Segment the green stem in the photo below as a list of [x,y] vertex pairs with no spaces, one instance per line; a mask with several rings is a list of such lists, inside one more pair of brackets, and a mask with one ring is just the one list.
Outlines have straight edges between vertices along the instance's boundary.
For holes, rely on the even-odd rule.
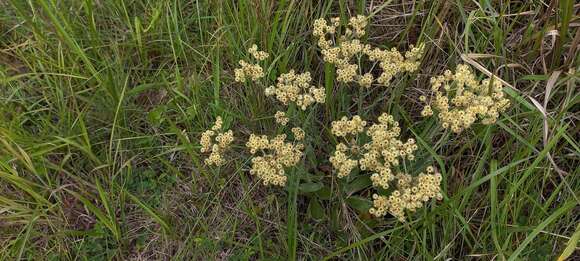
[[296,260],[297,242],[297,197],[299,178],[294,168],[288,175],[288,189],[289,193],[288,200],[288,220],[287,224],[288,246],[288,260]]
[[[298,171],[298,167],[294,167],[289,171],[287,183],[288,187],[288,211],[287,224],[288,256],[288,260],[296,260],[297,244],[297,198],[300,179]],[[305,112],[292,103],[289,107],[288,111],[291,115],[295,115],[299,120],[299,124],[302,123],[302,128],[306,128]]]
[[357,113],[362,117],[362,113],[364,98],[364,91],[362,86],[359,86],[358,89],[359,89],[358,100],[358,109]]

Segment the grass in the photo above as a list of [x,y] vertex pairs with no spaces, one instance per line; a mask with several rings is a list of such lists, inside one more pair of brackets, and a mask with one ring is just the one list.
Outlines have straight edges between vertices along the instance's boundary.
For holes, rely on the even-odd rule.
[[[580,32],[577,27],[579,8],[573,1],[339,1],[251,0],[228,1],[140,0],[98,1],[10,0],[0,2],[0,192],[0,259],[61,260],[75,259],[156,260],[272,259],[379,260],[431,259],[538,260],[578,258],[580,169],[578,76]],[[233,155],[229,163],[220,169],[205,168],[199,149],[198,137],[219,114],[243,138],[251,132],[276,129],[271,115],[281,107],[262,95],[262,86],[233,83],[233,71],[238,60],[247,58],[245,51],[254,42],[270,53],[272,65],[265,69],[269,82],[290,69],[312,72],[314,80],[327,89],[327,104],[301,116],[306,129],[320,134],[309,140],[305,164],[292,174],[295,182],[288,189],[265,187],[248,173],[248,154]],[[414,137],[420,146],[418,167],[434,163],[443,175],[444,201],[431,203],[402,224],[391,217],[373,219],[365,212],[368,181],[361,177],[340,183],[332,174],[324,155],[332,151],[333,143],[326,126],[333,120],[356,112],[371,119],[383,111],[393,114],[403,127],[403,137]],[[373,13],[368,40],[376,46],[406,48],[411,44],[424,43],[427,49],[419,72],[397,77],[388,87],[360,93],[335,82],[334,68],[323,63],[310,32],[314,18],[349,15]],[[477,125],[459,135],[445,132],[434,119],[420,117],[418,96],[428,90],[429,77],[462,63],[470,63],[479,75],[496,74],[510,86],[505,89],[513,104],[494,126]],[[363,94],[366,102],[356,101]]]

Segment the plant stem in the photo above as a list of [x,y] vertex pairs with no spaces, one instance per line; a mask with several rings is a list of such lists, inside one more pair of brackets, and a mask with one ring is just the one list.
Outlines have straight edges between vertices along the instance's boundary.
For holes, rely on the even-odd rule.
[[288,179],[288,189],[289,193],[288,200],[288,219],[287,224],[288,246],[288,260],[296,260],[297,240],[297,197],[299,178],[294,168],[289,174]]

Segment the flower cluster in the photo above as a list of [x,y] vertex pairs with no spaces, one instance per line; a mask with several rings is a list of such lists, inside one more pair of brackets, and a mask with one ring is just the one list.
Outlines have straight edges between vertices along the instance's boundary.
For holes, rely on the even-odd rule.
[[227,150],[234,139],[233,134],[231,130],[224,132],[222,130],[222,126],[223,122],[221,117],[218,116],[212,128],[203,132],[200,139],[201,149],[201,153],[210,153],[210,155],[205,159],[205,163],[208,165],[220,166],[224,164],[223,153]]
[[277,80],[277,84],[275,86],[271,86],[265,89],[265,96],[275,96],[277,100],[281,102],[285,105],[287,105],[292,102],[305,111],[307,107],[316,102],[321,103],[325,103],[325,93],[324,88],[317,88],[309,83],[312,79],[310,73],[308,72],[300,74],[296,74],[294,70],[291,70],[290,72],[280,75]]
[[[338,172],[338,177],[344,177],[350,174],[353,169],[359,166],[362,171],[368,171],[373,172],[371,179],[374,185],[387,189],[389,182],[393,180],[393,176],[391,170],[391,166],[399,166],[399,158],[414,160],[413,152],[418,148],[413,139],[408,139],[406,143],[399,140],[400,128],[391,115],[384,113],[378,118],[378,122],[366,128],[367,124],[360,116],[356,115],[350,120],[344,116],[341,120],[332,122],[332,132],[334,136],[346,138],[348,144],[342,143],[337,144],[335,153],[330,159],[331,164]],[[357,143],[357,136],[363,132],[371,140],[360,147]]]
[[[259,136],[252,133],[246,145],[252,155],[256,155],[259,151],[262,156],[254,156],[251,161],[252,165],[250,173],[262,179],[264,185],[273,184],[271,185],[284,186],[286,183],[287,177],[285,174],[285,168],[292,167],[296,165],[300,160],[303,154],[304,145],[300,143],[294,143],[286,141],[287,136],[284,134],[278,135],[271,139],[270,139],[265,135]],[[295,140],[299,140],[298,134],[294,133],[295,137]]]
[[[414,160],[414,152],[418,149],[414,139],[408,139],[405,143],[399,139],[401,130],[398,124],[391,115],[384,113],[378,118],[378,122],[366,127],[367,123],[358,116],[354,116],[350,121],[346,117],[332,123],[332,132],[335,136],[344,138],[347,142],[337,144],[335,152],[329,159],[339,178],[347,177],[355,168],[372,173],[370,178],[374,186],[386,190],[395,179],[397,179],[397,190],[389,197],[374,195],[374,206],[369,212],[376,216],[382,216],[389,212],[400,219],[404,219],[404,210],[407,209],[412,211],[419,207],[418,202],[434,197],[433,193],[439,193],[439,187],[440,176],[435,185],[432,166],[427,169],[428,175],[421,174],[418,178],[413,178],[409,175],[405,174],[394,175],[395,169],[401,164],[400,160]],[[361,146],[357,142],[361,140],[370,140]],[[388,200],[394,197],[394,201]],[[366,139],[362,136],[366,134]]]
[[360,150],[357,144],[355,139],[351,139],[348,145],[341,143],[337,144],[336,149],[333,155],[328,159],[332,165],[337,171],[337,177],[342,178],[348,176],[358,165],[358,161],[357,157]]
[[[264,73],[262,67],[258,63],[252,64],[242,60],[239,61],[240,68],[236,68],[234,71],[235,77],[235,82],[245,82],[247,78],[250,78],[253,82],[263,77]],[[258,51],[257,45],[253,44],[248,50],[248,51],[258,62],[267,59],[269,56],[269,54],[263,51]]]
[[363,132],[367,122],[363,120],[360,116],[356,115],[350,120],[344,115],[339,121],[333,121],[331,124],[332,130],[331,128],[332,134],[338,137],[345,137],[348,135],[355,135]]
[[306,135],[303,129],[298,127],[295,127],[291,129],[292,134],[293,132],[294,138],[295,140],[300,141],[304,140]]
[[[338,178],[345,178],[355,171],[369,176],[376,193],[372,195],[373,205],[368,212],[377,218],[389,214],[404,222],[406,212],[414,212],[430,200],[443,198],[440,187],[442,177],[431,165],[418,175],[408,172],[409,162],[415,160],[415,153],[418,147],[414,139],[402,140],[400,125],[390,114],[382,113],[375,122],[367,122],[361,116],[344,117],[331,123],[331,132],[338,140],[335,150],[328,158]],[[340,18],[315,20],[313,34],[317,39],[324,61],[335,65],[337,82],[354,83],[365,89],[380,85],[388,85],[396,74],[417,71],[424,52],[424,46],[412,47],[404,54],[394,48],[386,50],[362,43],[361,39],[365,36],[369,18],[362,16],[350,17],[347,25],[342,28]],[[443,75],[431,78],[432,94],[429,98],[421,95],[420,100],[427,104],[422,111],[423,116],[430,116],[436,110],[444,128],[458,133],[480,119],[483,124],[493,124],[510,103],[504,98],[500,81],[492,78],[478,81],[467,65],[459,65],[455,73],[447,70]],[[284,111],[277,111],[274,116],[276,123],[284,127],[276,128],[285,133],[273,136],[251,134],[245,145],[252,156],[250,174],[260,178],[264,185],[286,186],[287,178],[286,173],[300,162],[304,154],[306,134],[300,127],[286,128],[290,120]],[[300,73],[291,70],[277,77],[275,85],[264,88],[265,96],[272,96],[284,105],[294,104],[303,111],[316,103],[324,103],[326,97],[325,88],[313,86],[310,72]],[[203,133],[200,140],[202,153],[210,153],[205,164],[218,166],[224,164],[223,153],[234,139],[232,131],[222,132],[222,119],[218,116],[213,127]],[[235,80],[242,83],[248,79],[255,81],[265,76],[259,63],[269,58],[269,54],[252,45],[247,51],[255,62],[239,61],[240,68],[235,69]],[[370,62],[371,71],[366,72],[361,69],[361,61]],[[291,117],[303,117],[303,113]]]
[[[454,74],[448,70],[442,75],[431,78],[431,85],[434,97],[430,97],[429,101],[422,111],[422,116],[429,116],[433,115],[433,108],[438,112],[438,116],[442,123],[442,125],[445,129],[450,128],[454,133],[459,133],[468,128],[479,119],[486,125],[495,123],[500,113],[506,110],[509,105],[509,100],[504,97],[502,84],[499,80],[494,78],[478,81],[467,65],[458,65]],[[420,101],[428,101],[427,97],[421,96]]]
[[400,128],[398,124],[391,115],[384,113],[378,118],[378,123],[374,124],[367,130],[367,134],[372,140],[364,147],[367,151],[360,161],[361,170],[373,172],[371,179],[374,186],[381,187],[385,189],[389,188],[389,182],[394,179],[392,174],[391,167],[397,167],[400,163],[399,159],[415,160],[413,153],[418,149],[414,139],[409,139],[403,143],[399,138],[400,132]]
[[277,111],[274,116],[275,118],[276,123],[277,123],[283,126],[286,126],[289,121],[289,119],[286,114],[286,113],[281,111]]
[[440,189],[440,183],[442,179],[442,176],[434,171],[433,167],[428,167],[426,173],[421,173],[416,177],[401,173],[396,176],[397,180],[396,184],[397,188],[390,196],[386,196],[375,194],[373,196],[373,206],[369,211],[373,216],[380,217],[390,213],[401,221],[405,221],[405,210],[413,212],[422,207],[424,202],[426,202],[433,198],[440,200],[443,198]]
[[[391,81],[392,77],[398,73],[405,72],[412,72],[417,70],[424,50],[423,46],[417,47],[413,47],[403,55],[395,47],[390,50],[385,50],[378,48],[374,48],[368,44],[362,44],[360,38],[365,35],[365,28],[367,24],[367,18],[360,15],[356,17],[351,17],[344,34],[337,37],[335,36],[337,29],[340,25],[340,19],[336,17],[331,19],[329,24],[322,18],[315,21],[314,26],[313,35],[318,38],[318,45],[322,50],[323,59],[327,62],[336,65],[337,69],[337,81],[345,83],[356,82],[362,87],[367,88],[371,87],[374,81],[381,85],[387,85]],[[360,71],[359,65],[355,63],[351,63],[352,60],[360,60],[363,55],[369,58],[368,60],[378,65],[382,72],[376,79],[370,72],[362,73]]]
[[356,115],[350,120],[346,117],[342,117],[341,120],[332,122],[332,126],[331,130],[333,134],[338,137],[343,137],[346,141],[346,143],[338,143],[335,152],[329,159],[330,162],[337,171],[337,177],[342,178],[348,176],[358,165],[358,159],[360,152],[360,147],[357,143],[357,135],[365,131],[364,130],[367,123],[360,116]]
[[269,56],[269,54],[267,52],[263,51],[259,51],[257,45],[255,44],[248,49],[248,51],[256,60],[261,61],[262,61],[268,58]]

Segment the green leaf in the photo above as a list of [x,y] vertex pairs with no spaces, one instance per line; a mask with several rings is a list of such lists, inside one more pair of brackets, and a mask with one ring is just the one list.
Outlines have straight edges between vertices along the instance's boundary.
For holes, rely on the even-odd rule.
[[566,247],[558,258],[559,259],[556,260],[561,261],[565,260],[573,254],[579,241],[580,241],[580,223],[579,223],[575,232],[569,240],[566,246]]
[[527,246],[532,242],[535,237],[543,231],[549,225],[553,222],[557,220],[560,216],[566,213],[576,206],[576,202],[570,201],[555,211],[548,217],[546,218],[530,233],[527,236],[518,247],[512,254],[508,260],[508,261],[517,260],[520,253],[522,253]]
[[357,196],[352,196],[348,198],[347,197],[346,201],[349,206],[361,212],[368,212],[368,210],[372,207],[372,203],[369,199]]
[[330,200],[331,198],[332,193],[329,187],[322,187],[321,189],[316,192],[316,195],[319,199],[324,200]]
[[310,193],[318,191],[324,186],[320,183],[310,182],[312,183],[306,183],[300,184],[299,189],[300,192],[303,193]]
[[108,216],[96,206],[88,199],[77,193],[73,191],[66,189],[66,191],[82,202],[85,207],[96,216],[97,220],[108,229],[109,229],[117,241],[121,238],[121,232],[116,222]]
[[371,186],[372,182],[369,177],[369,176],[364,175],[366,176],[361,176],[354,179],[351,183],[347,184],[346,189],[347,193],[350,195],[358,191],[362,190]]
[[313,199],[309,201],[308,212],[311,217],[316,220],[320,220],[324,218],[325,217],[325,213],[323,208],[317,199]]
[[163,123],[164,118],[163,116],[166,110],[166,107],[164,106],[159,106],[149,112],[147,116],[150,123],[154,125],[158,126],[162,123]]

